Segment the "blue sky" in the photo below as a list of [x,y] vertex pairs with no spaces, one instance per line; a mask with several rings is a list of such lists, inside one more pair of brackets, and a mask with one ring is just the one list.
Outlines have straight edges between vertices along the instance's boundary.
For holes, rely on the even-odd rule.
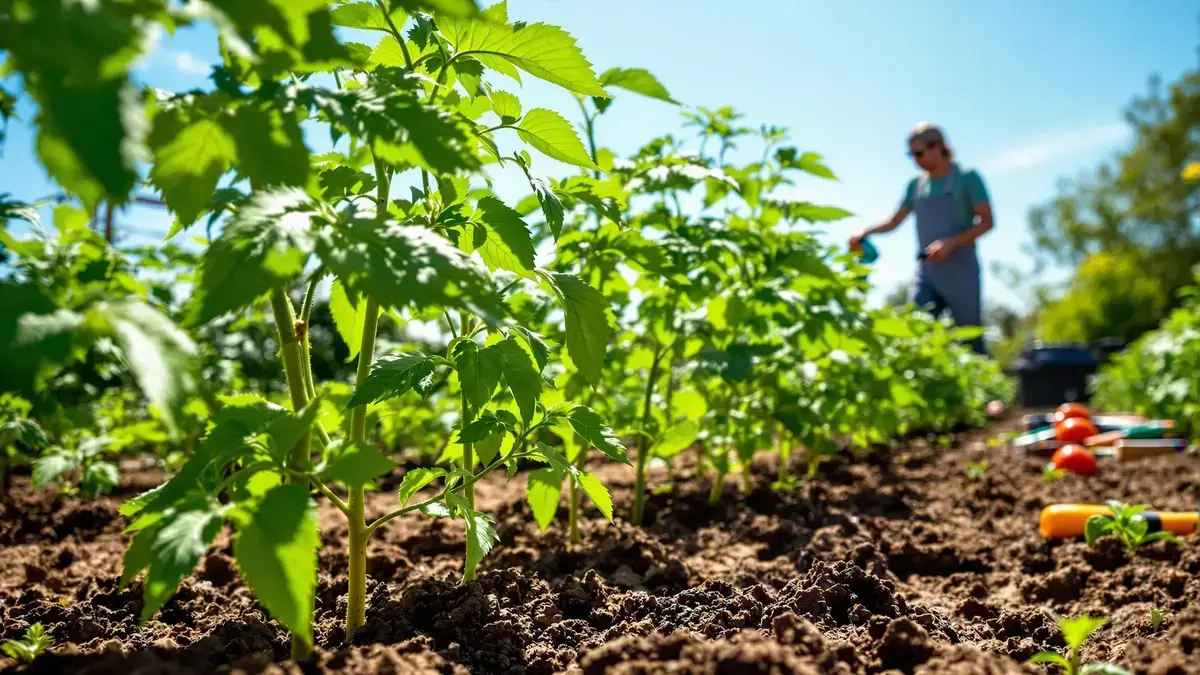
[[[1132,96],[1146,91],[1147,77],[1158,72],[1168,81],[1196,64],[1200,30],[1196,5],[1179,1],[1087,0],[888,1],[741,0],[738,4],[714,0],[509,0],[511,18],[560,24],[575,36],[598,71],[617,66],[649,68],[686,106],[732,106],[746,114],[748,123],[788,126],[794,145],[823,154],[840,181],[807,180],[796,191],[805,200],[842,206],[857,215],[825,228],[838,240],[889,215],[914,169],[905,154],[904,137],[915,122],[926,119],[943,125],[961,163],[980,169],[992,194],[997,228],[980,242],[984,262],[1028,263],[1020,247],[1028,238],[1027,210],[1053,196],[1057,180],[1087,171],[1130,141],[1121,111]],[[162,42],[140,69],[145,81],[166,90],[203,86],[216,47],[210,30],[187,30]],[[679,130],[679,108],[624,95],[600,123],[601,143],[619,154],[632,151],[651,137]],[[29,127],[14,122],[3,150],[3,190],[31,200],[54,191],[34,157]],[[879,298],[913,274],[915,237],[911,220],[901,230],[876,242],[883,254],[872,277]],[[577,118],[575,104],[566,93],[527,77],[520,95],[527,108],[538,104]],[[138,207],[121,220],[142,241],[160,238],[170,225],[169,215]],[[990,302],[1019,305],[1024,301],[1019,289],[1004,288],[989,275],[984,288]],[[521,197],[516,181],[499,180],[502,196]]]

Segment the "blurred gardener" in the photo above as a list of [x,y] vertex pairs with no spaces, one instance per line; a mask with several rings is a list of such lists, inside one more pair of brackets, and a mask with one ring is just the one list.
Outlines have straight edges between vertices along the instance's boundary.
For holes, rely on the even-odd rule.
[[[889,220],[851,236],[850,249],[858,251],[865,236],[889,232],[897,228],[910,214],[915,212],[919,247],[917,276],[912,291],[912,302],[939,317],[947,309],[958,326],[981,326],[981,271],[975,241],[993,227],[993,217],[986,186],[977,171],[961,169],[955,162],[941,130],[932,123],[920,123],[908,136],[909,154],[923,172],[910,181],[899,207]],[[981,337],[972,341],[971,348],[981,354],[986,352]]]

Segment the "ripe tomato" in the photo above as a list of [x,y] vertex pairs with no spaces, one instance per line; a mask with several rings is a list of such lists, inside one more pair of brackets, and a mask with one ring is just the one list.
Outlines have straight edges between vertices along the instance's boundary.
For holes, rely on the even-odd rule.
[[1080,445],[1074,444],[1063,445],[1052,455],[1051,464],[1057,469],[1065,470],[1078,475],[1087,476],[1093,475],[1097,469],[1097,460],[1087,449]]
[[1090,412],[1085,405],[1078,403],[1066,403],[1058,407],[1052,419],[1056,425],[1073,418],[1090,419]]
[[1090,437],[1098,434],[1098,430],[1089,420],[1080,418],[1068,418],[1056,426],[1056,439],[1061,442],[1068,443],[1082,443]]

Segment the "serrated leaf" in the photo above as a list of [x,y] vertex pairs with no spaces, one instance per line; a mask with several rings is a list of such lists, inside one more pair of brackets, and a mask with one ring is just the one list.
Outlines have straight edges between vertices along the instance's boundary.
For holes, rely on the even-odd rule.
[[567,411],[566,420],[579,436],[609,457],[624,464],[630,464],[626,449],[614,432],[599,414],[587,406],[583,405],[576,405]]
[[561,201],[544,179],[537,177],[526,171],[528,180],[544,216],[548,227],[552,235],[556,240],[560,237],[565,215],[563,205]]
[[311,201],[303,191],[291,189],[255,193],[224,226],[220,235],[206,251],[201,264],[196,322],[205,322],[227,312],[244,308],[271,290],[288,284],[301,274],[314,246],[311,223],[313,214]]
[[65,474],[78,468],[78,461],[73,455],[56,452],[39,457],[33,461],[32,484],[35,489],[41,489],[56,481]]
[[193,373],[199,357],[199,350],[189,336],[181,330],[163,313],[140,301],[124,301],[113,303],[102,303],[94,307],[91,312],[106,321],[140,387],[150,404],[157,408],[171,433],[177,435],[184,407],[198,384]]
[[373,364],[367,376],[352,395],[346,405],[347,409],[357,406],[398,397],[419,386],[423,380],[431,379],[436,366],[434,362],[429,356],[418,353],[401,353],[382,357]]
[[179,225],[185,227],[193,223],[200,214],[207,209],[221,176],[232,167],[237,158],[236,140],[217,122],[210,119],[198,119],[188,122],[179,111],[167,111],[155,117],[154,128],[149,140],[155,159],[149,174],[152,183],[160,189],[164,202],[177,216]]
[[352,302],[340,280],[335,279],[331,288],[329,302],[329,308],[336,330],[350,351],[346,362],[356,359],[361,348],[362,332],[366,316],[368,301],[366,297],[359,296],[357,303]]
[[460,384],[468,402],[476,408],[482,408],[490,401],[501,380],[504,370],[504,353],[494,346],[487,347],[480,349],[474,342],[464,341],[456,345],[453,351],[454,362],[458,373]]
[[562,472],[554,468],[542,468],[530,472],[527,481],[526,489],[528,502],[535,518],[542,532],[546,531],[556,514],[561,495],[563,477]]
[[434,480],[446,475],[446,470],[438,468],[412,468],[405,473],[398,490],[398,496],[401,506],[406,506],[409,500],[418,492]]
[[670,458],[675,456],[692,445],[696,439],[699,432],[699,425],[694,421],[689,419],[675,424],[665,430],[650,448],[651,456]]
[[512,329],[520,336],[528,346],[537,366],[538,373],[545,369],[548,362],[549,352],[549,348],[542,336],[535,333],[525,328],[517,326]]
[[679,105],[679,102],[673,99],[663,84],[646,69],[638,68],[613,68],[601,74],[600,83],[603,87],[617,87],[652,98]]
[[604,364],[607,346],[613,339],[615,319],[611,311],[609,300],[577,276],[554,272],[541,272],[563,304],[566,327],[566,346],[571,359],[590,384],[599,385]]
[[460,430],[455,442],[461,444],[479,443],[494,436],[505,432],[506,427],[502,421],[491,415],[486,415],[468,424],[465,428]]
[[433,502],[422,507],[419,510],[427,516],[435,518],[441,518],[452,517],[454,514],[444,503],[439,501],[440,502]]
[[590,170],[599,170],[580,139],[573,125],[555,111],[542,108],[534,108],[527,113],[517,126],[518,135],[527,143],[544,154],[554,159]]
[[311,168],[309,152],[304,143],[302,130],[295,115],[284,113],[282,107],[276,108],[245,104],[238,107],[233,115],[227,115],[221,118],[221,124],[236,143],[238,172],[244,177],[264,186],[304,186],[309,177]]
[[541,395],[543,381],[528,352],[512,337],[499,342],[496,346],[504,355],[504,380],[511,392],[521,413],[523,425],[529,425],[536,410],[536,404]]
[[459,55],[470,55],[494,70],[512,76],[512,65],[532,75],[586,96],[609,97],[596,78],[591,65],[578,47],[574,38],[560,28],[542,23],[511,25],[488,22],[482,19],[440,17],[437,25]]
[[389,23],[399,28],[404,26],[407,20],[403,10],[394,3],[386,16],[374,2],[361,1],[348,3],[333,8],[331,12],[332,25],[346,28],[390,32]]
[[139,533],[137,537],[149,536],[149,568],[144,583],[144,599],[140,620],[144,622],[153,616],[172,595],[184,577],[194,569],[224,524],[221,512],[206,506],[166,516],[157,528]]
[[480,562],[491,550],[498,539],[491,519],[484,514],[476,511],[467,511],[464,515],[466,523],[466,550],[465,577],[471,578]]
[[313,638],[311,621],[317,577],[317,554],[320,544],[315,509],[304,486],[291,484],[274,487],[250,512],[248,521],[239,527],[233,548],[238,567],[247,584],[274,619],[292,632],[293,637],[311,646]]
[[82,473],[80,484],[85,493],[93,498],[110,491],[119,483],[119,474],[116,465],[106,461],[97,461],[87,466]]
[[[519,214],[495,197],[489,196],[478,201],[480,219],[488,231],[487,241],[481,251],[482,256],[492,269],[501,268],[518,273],[533,270],[535,266],[535,251],[528,227]],[[503,249],[501,255],[489,255],[488,246],[498,246]]]
[[429,13],[444,16],[456,16],[460,17],[477,15],[479,9],[475,0],[390,0],[392,6],[406,9],[412,13]]
[[613,518],[613,503],[609,491],[600,481],[597,477],[592,474],[585,472],[581,472],[577,479],[580,486],[596,506],[601,513],[611,522]]
[[260,395],[247,393],[220,397],[221,405],[213,414],[212,422],[217,426],[227,421],[235,421],[244,425],[249,434],[257,434],[265,431],[274,421],[291,413],[288,409],[280,405],[267,400]]
[[323,228],[318,237],[316,248],[319,257],[341,280],[349,292],[374,298],[383,306],[399,309],[415,304],[423,308],[433,306],[466,310],[480,317],[500,315],[502,307],[483,270],[444,238],[423,227],[404,225],[390,220],[382,223],[373,219],[354,219],[335,227]]
[[514,95],[504,90],[494,89],[488,95],[491,102],[493,111],[501,118],[502,123],[506,124],[510,124],[520,118],[522,113],[522,108],[519,99]]
[[364,442],[340,442],[330,453],[330,457],[319,474],[322,478],[340,483],[349,488],[359,488],[372,482],[377,478],[389,474],[397,465],[378,448]]

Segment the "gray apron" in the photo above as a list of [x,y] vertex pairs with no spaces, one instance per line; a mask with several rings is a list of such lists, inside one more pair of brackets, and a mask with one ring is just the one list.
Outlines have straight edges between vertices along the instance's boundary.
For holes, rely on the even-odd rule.
[[[939,262],[920,260],[912,299],[915,304],[939,316],[948,309],[957,326],[981,326],[981,272],[975,244],[957,250],[946,260]],[[914,202],[920,252],[937,240],[958,235],[971,227],[973,216],[968,216],[967,222],[962,222],[951,191],[959,169],[953,164],[940,194],[929,192],[929,177],[923,173],[915,187]],[[980,353],[984,352],[983,340],[972,341],[972,348]]]

